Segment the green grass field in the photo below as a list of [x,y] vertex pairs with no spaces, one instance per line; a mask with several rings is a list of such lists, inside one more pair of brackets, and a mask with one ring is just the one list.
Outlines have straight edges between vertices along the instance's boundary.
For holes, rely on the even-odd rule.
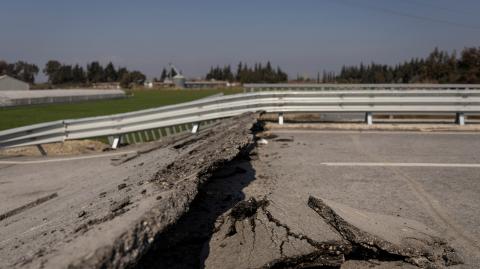
[[0,109],[0,130],[8,129],[32,124],[58,120],[65,119],[71,119],[120,113],[140,110],[185,102],[203,98],[217,93],[232,94],[242,92],[240,88],[232,89],[216,89],[194,90],[142,90],[132,91],[133,95],[125,99],[109,100],[87,102],[67,104],[54,104],[7,108]]

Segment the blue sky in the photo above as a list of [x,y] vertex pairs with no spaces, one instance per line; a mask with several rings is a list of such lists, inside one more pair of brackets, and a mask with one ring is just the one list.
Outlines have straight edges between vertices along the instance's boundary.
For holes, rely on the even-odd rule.
[[426,56],[435,46],[445,50],[459,50],[468,46],[480,46],[480,1],[476,0],[261,0],[206,0],[144,1],[108,0],[99,1],[87,0],[77,1],[43,0],[4,0],[0,12],[0,23],[2,30],[0,41],[0,57],[8,61],[24,60],[38,64],[42,69],[48,59],[57,59],[66,63],[84,63],[97,59],[103,62],[112,61],[116,64],[143,71],[150,77],[159,75],[162,67],[173,61],[188,77],[203,76],[211,65],[236,64],[241,61],[250,63],[269,60],[275,65],[281,65],[290,75],[303,74],[315,76],[318,70],[337,70],[343,65],[374,62],[392,64],[414,57]]

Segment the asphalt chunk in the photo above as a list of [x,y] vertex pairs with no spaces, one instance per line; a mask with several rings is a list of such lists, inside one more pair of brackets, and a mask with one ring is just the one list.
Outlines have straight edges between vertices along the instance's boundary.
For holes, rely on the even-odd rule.
[[110,209],[110,211],[114,213],[124,208],[130,204],[131,203],[130,198],[131,197],[125,197],[117,201],[113,201],[111,204]]
[[348,253],[351,257],[374,258],[382,260],[402,260],[422,268],[442,268],[453,265],[461,264],[462,260],[451,246],[436,233],[421,223],[412,220],[363,211],[329,201],[322,200],[311,196],[308,200],[308,205],[316,212],[333,228],[346,240],[351,243],[353,247],[352,253]]
[[118,190],[121,190],[127,187],[126,183],[122,183],[117,186]]

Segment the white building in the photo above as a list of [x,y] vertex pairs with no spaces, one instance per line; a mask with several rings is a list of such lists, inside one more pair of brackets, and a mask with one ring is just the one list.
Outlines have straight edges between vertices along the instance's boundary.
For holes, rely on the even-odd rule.
[[0,91],[15,91],[19,90],[23,91],[30,90],[30,85],[27,83],[11,77],[6,75],[2,75],[1,77],[0,75]]

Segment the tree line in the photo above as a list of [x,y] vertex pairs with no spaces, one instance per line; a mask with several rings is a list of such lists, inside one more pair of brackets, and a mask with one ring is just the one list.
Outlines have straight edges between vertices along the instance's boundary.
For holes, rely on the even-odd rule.
[[243,83],[273,83],[284,82],[288,81],[288,75],[279,67],[273,68],[270,62],[268,62],[265,64],[260,63],[256,63],[250,67],[246,64],[240,62],[237,67],[236,71],[233,71],[230,65],[227,65],[223,67],[218,66],[212,67],[206,76],[207,81],[212,79],[232,82],[235,81]]
[[142,85],[146,79],[146,77],[141,71],[131,71],[124,67],[118,67],[117,69],[111,61],[105,67],[97,61],[86,64],[86,69],[76,63],[74,66],[60,63],[59,61],[51,60],[46,63],[43,73],[48,77],[48,82],[53,85],[70,84],[81,84],[104,83],[112,83],[116,82],[125,88],[129,88],[135,85]]
[[[161,73],[160,77],[156,77],[152,80],[155,82],[163,82],[168,78],[170,79],[177,75],[175,69],[171,68],[168,70],[165,68],[163,68]],[[179,72],[181,72],[180,70]]]
[[[322,76],[318,73],[316,81],[326,83],[480,83],[480,47],[464,48],[460,53],[443,51],[436,48],[425,58],[415,58],[395,66],[373,63],[366,65],[362,63],[356,66],[343,66],[338,74],[334,72],[323,72]],[[131,71],[124,67],[115,67],[111,62],[104,66],[97,61],[89,62],[85,68],[79,64],[67,65],[55,60],[49,60],[42,71],[48,78],[48,82],[53,85],[74,84],[88,85],[93,83],[112,82],[119,82],[122,87],[130,87],[143,84],[147,78],[141,71]],[[288,81],[288,75],[279,67],[273,68],[270,62],[264,63],[255,63],[252,67],[240,62],[234,71],[230,65],[211,67],[205,78],[209,80],[236,81],[242,83],[275,83]],[[0,60],[0,75],[8,75],[29,83],[35,83],[35,78],[40,70],[38,66],[24,61],[19,61],[12,63]],[[155,78],[154,81],[163,81],[168,78],[177,75],[173,69],[168,70],[164,67],[159,78]],[[296,81],[314,81],[299,76]]]
[[458,56],[455,51],[451,53],[436,48],[425,58],[415,58],[398,65],[392,66],[373,63],[367,65],[361,64],[358,66],[343,66],[338,76],[331,72],[324,72],[322,78],[322,82],[327,83],[480,83],[480,47],[464,48]]
[[14,63],[9,63],[0,59],[0,75],[7,75],[26,82],[34,84],[35,80],[35,76],[39,73],[39,69],[37,65],[28,63],[23,61],[18,61]]

